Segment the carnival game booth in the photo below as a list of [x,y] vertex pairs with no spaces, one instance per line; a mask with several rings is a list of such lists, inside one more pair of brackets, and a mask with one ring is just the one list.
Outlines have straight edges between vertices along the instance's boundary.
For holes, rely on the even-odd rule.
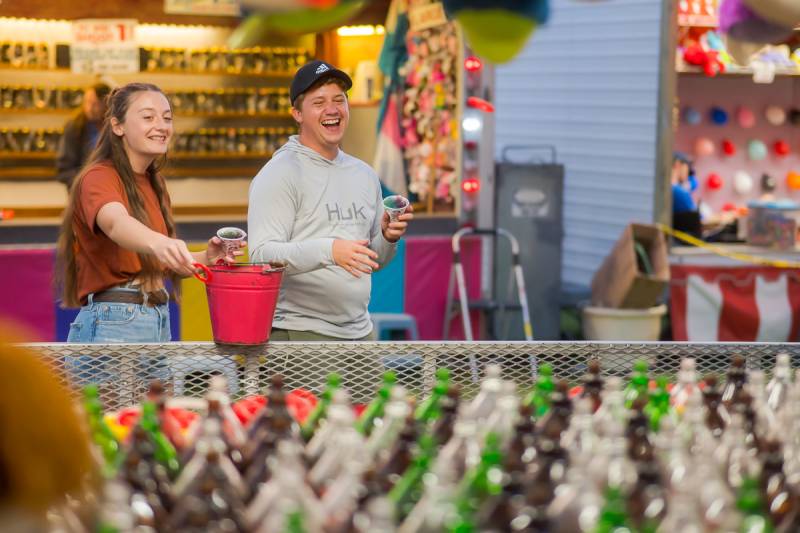
[[[800,13],[784,12],[778,2],[712,1],[680,3],[678,10],[678,49],[676,57],[677,101],[674,146],[691,164],[689,180],[683,185],[691,192],[701,221],[695,234],[710,242],[692,250],[680,245],[671,250],[672,277],[671,300],[673,335],[676,340],[761,340],[794,341],[798,339],[797,259],[797,212],[800,195],[800,141],[796,90],[798,67],[793,17],[800,17]],[[771,31],[760,34],[753,29],[767,19],[776,22]],[[774,17],[782,13],[780,22]]]

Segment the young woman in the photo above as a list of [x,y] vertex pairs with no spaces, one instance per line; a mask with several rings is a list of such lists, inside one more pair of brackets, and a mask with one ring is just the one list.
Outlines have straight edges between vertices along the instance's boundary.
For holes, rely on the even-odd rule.
[[83,306],[72,324],[67,341],[79,343],[160,342],[170,341],[167,280],[171,280],[172,289],[178,288],[178,279],[193,274],[193,263],[212,264],[221,259],[231,263],[235,258],[226,255],[219,237],[209,239],[207,251],[191,253],[183,240],[177,239],[170,201],[164,180],[158,171],[165,158],[173,130],[171,104],[162,91],[156,86],[142,83],[132,83],[113,90],[107,99],[108,110],[94,151],[73,184],[58,243],[58,261],[63,303],[69,307]]

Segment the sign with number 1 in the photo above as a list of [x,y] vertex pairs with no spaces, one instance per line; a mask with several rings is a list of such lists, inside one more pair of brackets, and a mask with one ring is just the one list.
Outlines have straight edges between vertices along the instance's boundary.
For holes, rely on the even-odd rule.
[[72,22],[72,42],[70,48],[71,70],[76,73],[108,73],[139,72],[139,52],[135,37],[135,32],[137,23],[136,19],[83,19]]

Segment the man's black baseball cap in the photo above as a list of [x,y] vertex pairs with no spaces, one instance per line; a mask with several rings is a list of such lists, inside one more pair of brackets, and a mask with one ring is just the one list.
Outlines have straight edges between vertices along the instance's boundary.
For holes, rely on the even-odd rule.
[[323,61],[319,60],[315,60],[308,63],[301,67],[296,73],[291,83],[290,90],[290,99],[293,106],[298,96],[305,92],[317,81],[325,77],[334,77],[343,81],[348,91],[352,86],[352,80],[346,73]]

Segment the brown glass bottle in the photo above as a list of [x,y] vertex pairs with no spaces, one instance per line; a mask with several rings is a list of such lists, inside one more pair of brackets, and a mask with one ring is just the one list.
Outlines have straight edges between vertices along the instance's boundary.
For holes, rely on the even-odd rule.
[[717,376],[709,374],[704,379],[705,386],[703,392],[704,401],[706,408],[706,424],[714,437],[720,438],[729,421],[729,414],[725,406],[722,401],[722,394],[719,388]]
[[647,399],[640,397],[635,400],[632,406],[632,412],[626,428],[626,436],[628,440],[628,454],[631,460],[638,462],[652,460],[654,453],[654,449],[653,444],[650,438],[650,420],[644,413],[644,409],[647,404]]
[[219,464],[220,456],[216,451],[209,451],[206,455],[206,464],[203,470],[187,489],[182,501],[178,503],[171,517],[170,524],[173,530],[182,531],[184,527],[188,526],[192,515],[204,515],[208,517],[208,523],[206,527],[210,530],[217,530],[224,523],[227,531],[234,533],[244,533],[248,531],[244,519],[244,505],[239,496],[227,481],[227,477]]
[[456,385],[450,385],[445,396],[440,401],[440,415],[433,424],[431,431],[434,441],[437,446],[442,446],[451,438],[460,402],[460,388]]
[[791,531],[790,527],[798,519],[798,503],[797,496],[787,483],[784,471],[784,463],[781,443],[777,441],[764,441],[763,465],[760,477],[760,484],[771,520],[777,531]]
[[667,510],[667,495],[662,479],[660,467],[651,451],[642,456],[637,464],[637,481],[632,490],[627,503],[628,514],[636,528],[640,529],[660,523],[666,514]]
[[592,412],[596,412],[602,401],[602,393],[604,385],[604,381],[601,374],[601,366],[598,359],[589,360],[587,372],[581,379],[583,388],[582,397],[590,398],[592,402]]
[[243,479],[248,495],[248,500],[258,492],[259,485],[267,482],[271,476],[270,468],[267,459],[276,452],[278,444],[285,436],[289,422],[283,418],[278,418],[272,422],[273,431],[266,431],[260,441],[249,440],[243,452],[243,457],[247,457],[247,466],[243,474]]
[[723,390],[722,397],[722,401],[726,408],[730,411],[733,405],[742,402],[742,394],[745,392],[744,387],[747,381],[747,375],[745,365],[745,358],[739,354],[733,357],[727,376],[727,381]]
[[159,503],[155,506],[164,509],[167,513],[172,510],[174,502],[172,494],[172,485],[167,472],[163,465],[156,461],[154,447],[146,432],[141,426],[137,425],[132,431],[131,446],[122,467],[120,474],[133,489],[142,493],[150,501],[152,497],[156,497]]
[[533,408],[530,406],[522,405],[519,409],[520,416],[515,426],[513,436],[509,444],[509,448],[506,454],[506,461],[504,465],[504,471],[509,472],[519,471],[522,472],[526,471],[531,463],[535,460],[537,455],[536,446],[536,437],[535,426],[532,418]]
[[397,440],[387,456],[380,463],[376,473],[378,481],[384,492],[389,492],[400,478],[402,474],[411,463],[413,458],[412,448],[419,434],[413,412],[407,418],[404,426]]

